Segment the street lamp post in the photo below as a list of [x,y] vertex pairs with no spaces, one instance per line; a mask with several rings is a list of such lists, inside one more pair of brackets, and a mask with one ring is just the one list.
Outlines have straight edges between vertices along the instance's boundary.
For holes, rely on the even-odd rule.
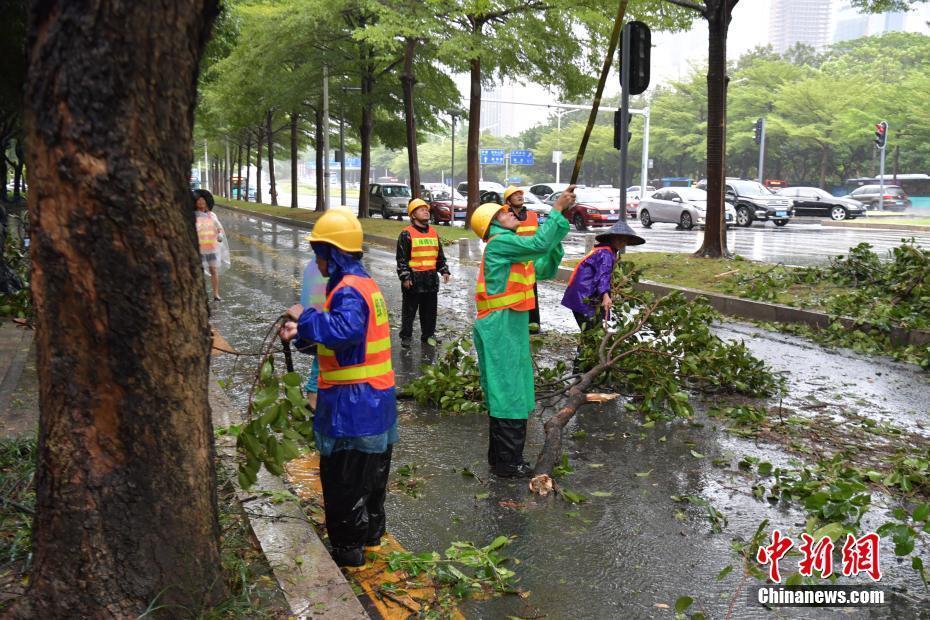
[[455,170],[454,166],[455,160],[455,129],[456,117],[460,114],[456,111],[450,111],[451,121],[451,130],[452,134],[451,138],[452,142],[451,157],[450,183],[452,191],[450,193],[452,205],[453,215],[454,218],[454,214],[455,182]]

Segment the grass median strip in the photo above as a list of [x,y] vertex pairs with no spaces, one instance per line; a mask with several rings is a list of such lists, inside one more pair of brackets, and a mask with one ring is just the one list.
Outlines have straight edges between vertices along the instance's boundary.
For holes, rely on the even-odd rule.
[[[219,199],[218,204],[222,205],[227,204],[235,208],[249,211],[260,214],[293,219],[303,222],[314,222],[323,213],[314,210],[301,208],[296,209],[285,206],[278,206],[235,200]],[[384,237],[397,237],[402,229],[409,225],[409,221],[391,220],[370,217],[360,219],[365,234]],[[445,242],[452,242],[465,238],[475,238],[470,230],[453,226],[440,226],[434,227],[441,239]]]

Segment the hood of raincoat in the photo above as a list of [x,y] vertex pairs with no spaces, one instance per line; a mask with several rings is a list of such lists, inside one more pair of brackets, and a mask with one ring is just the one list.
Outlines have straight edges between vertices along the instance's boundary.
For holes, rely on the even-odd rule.
[[311,244],[314,252],[317,256],[327,261],[327,266],[329,274],[326,292],[329,293],[342,279],[344,275],[348,274],[369,277],[369,274],[365,270],[360,261],[348,253],[330,244],[317,242]]

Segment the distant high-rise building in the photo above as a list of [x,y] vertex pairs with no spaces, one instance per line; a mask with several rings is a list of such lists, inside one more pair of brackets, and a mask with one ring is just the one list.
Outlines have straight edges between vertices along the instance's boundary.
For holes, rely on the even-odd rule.
[[801,43],[819,49],[828,44],[831,24],[832,0],[772,0],[770,22],[769,42],[777,53],[782,53],[796,44]]
[[[836,16],[836,26],[833,37],[834,43],[869,35],[877,35],[886,32],[907,31],[926,32],[926,9],[916,9],[910,14],[903,12],[889,12],[872,15],[860,13],[848,0],[844,0],[839,6]],[[923,17],[924,23],[920,23]]]

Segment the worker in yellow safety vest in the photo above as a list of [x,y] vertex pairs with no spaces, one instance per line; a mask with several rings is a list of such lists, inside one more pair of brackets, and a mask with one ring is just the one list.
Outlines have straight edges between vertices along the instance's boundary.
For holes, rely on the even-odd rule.
[[313,424],[316,446],[320,453],[320,474],[325,506],[326,529],[332,544],[332,556],[339,566],[360,566],[366,563],[363,548],[377,548],[385,531],[385,499],[393,444],[398,440],[395,386],[391,360],[390,329],[386,302],[377,285],[361,265],[363,232],[357,217],[346,208],[332,208],[319,218],[311,231],[310,240],[321,275],[328,278],[325,303],[322,311],[294,306],[287,311],[294,320],[286,321],[279,334],[284,341],[295,339],[298,350],[306,351],[315,346],[319,363],[318,398]]
[[[505,190],[503,197],[504,202],[515,216],[519,223],[515,233],[521,236],[531,236],[535,235],[539,227],[538,215],[533,211],[528,210],[525,206],[524,190],[511,186]],[[538,297],[534,297],[533,307],[529,311],[529,333],[537,334],[541,331],[540,322],[540,316],[538,304]]]
[[480,267],[476,289],[477,319],[474,324],[473,333],[479,364],[480,380],[489,414],[489,439],[488,460],[493,474],[504,477],[528,477],[533,471],[522,458],[528,416],[535,408],[534,374],[528,335],[529,312],[534,305],[536,278],[547,279],[555,276],[564,253],[561,244],[570,227],[561,212],[573,203],[575,198],[572,185],[557,200],[548,219],[532,237],[515,234],[520,222],[513,212],[501,205],[490,203],[482,204],[472,215],[470,224],[474,233],[487,242]]
[[397,238],[396,253],[397,273],[402,285],[401,344],[403,348],[410,348],[414,318],[419,310],[421,335],[421,342],[436,342],[435,332],[437,316],[437,305],[440,273],[444,283],[448,283],[450,274],[437,231],[430,224],[430,207],[424,200],[417,198],[410,201],[407,209],[411,225],[403,229]]

